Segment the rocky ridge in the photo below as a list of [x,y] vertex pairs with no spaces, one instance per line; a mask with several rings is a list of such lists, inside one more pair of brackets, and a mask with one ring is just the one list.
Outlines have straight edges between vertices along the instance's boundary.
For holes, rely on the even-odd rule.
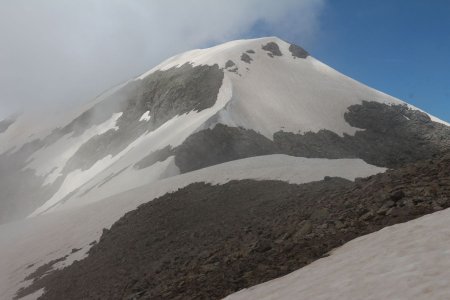
[[37,276],[32,286],[18,292],[19,297],[44,287],[46,292],[40,299],[170,299],[218,299],[238,290],[281,276],[302,267],[323,256],[333,249],[355,238],[378,230],[384,227],[414,219],[450,206],[450,154],[448,153],[353,182],[337,178],[325,178],[321,181],[299,185],[295,185],[274,181],[235,181],[219,186],[197,183],[152,201],[127,214],[112,226],[111,230],[105,230],[98,244],[93,246],[87,258],[64,269],[42,277]]

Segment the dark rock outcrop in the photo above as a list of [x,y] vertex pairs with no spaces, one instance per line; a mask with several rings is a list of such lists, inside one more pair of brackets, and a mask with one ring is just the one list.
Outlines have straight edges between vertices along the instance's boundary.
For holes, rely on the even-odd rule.
[[309,55],[309,53],[307,51],[300,47],[294,44],[291,44],[289,48],[289,50],[294,58],[299,58],[304,59],[308,57]]
[[179,146],[175,150],[175,162],[182,173],[200,169],[209,166],[237,159],[261,155],[271,154],[277,152],[277,147],[268,139],[252,130],[247,130],[235,127],[229,127],[218,123],[214,128],[201,131],[190,136]]
[[226,69],[236,66],[234,62],[232,60],[228,60],[225,64],[225,69]]
[[282,56],[282,53],[277,43],[273,42],[270,42],[265,45],[262,46],[262,49],[268,52],[268,55],[271,57],[278,56]]
[[362,105],[351,105],[344,117],[351,126],[364,129],[356,132],[354,136],[348,135],[340,136],[328,130],[322,130],[316,133],[309,132],[304,134],[297,134],[285,132],[279,132],[274,134],[274,141],[279,147],[282,153],[298,156],[324,158],[361,158],[371,164],[386,167],[398,167],[411,162],[430,158],[439,153],[450,149],[450,127],[432,121],[428,115],[417,110],[413,110],[403,105],[388,105],[376,102],[368,102],[364,101]]
[[157,162],[161,162],[166,160],[169,157],[173,155],[173,150],[171,146],[167,146],[163,148],[155,151],[151,153],[138,162],[134,165],[135,168],[140,169],[146,168],[151,166]]
[[426,114],[402,105],[388,105],[376,102],[364,102],[360,105],[351,106],[345,116],[346,121],[351,125],[364,130],[357,131],[355,135],[347,135],[341,136],[329,130],[323,130],[301,134],[280,131],[274,134],[273,141],[254,131],[218,124],[212,129],[203,130],[192,135],[180,146],[176,150],[176,163],[182,172],[186,172],[224,162],[254,156],[272,154],[286,154],[299,157],[336,159],[341,158],[360,158],[373,165],[392,168],[416,161],[430,158],[450,148],[450,127],[432,121]]
[[253,59],[246,53],[242,53],[241,58],[241,60],[249,64],[251,63],[252,60],[253,62]]

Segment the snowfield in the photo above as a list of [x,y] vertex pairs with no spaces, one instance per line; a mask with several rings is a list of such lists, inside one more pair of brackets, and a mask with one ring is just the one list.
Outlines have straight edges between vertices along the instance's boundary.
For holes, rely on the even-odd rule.
[[[303,183],[320,180],[325,176],[337,176],[352,180],[358,177],[363,177],[385,171],[385,169],[369,165],[359,159],[341,159],[337,160],[300,158],[283,155],[269,155],[238,160],[157,181],[151,184],[99,201],[84,205],[77,203],[65,206],[65,210],[54,211],[47,214],[0,226],[0,299],[10,299],[18,289],[27,284],[22,282],[25,277],[47,262],[70,254],[73,248],[83,248],[78,252],[69,256],[65,262],[58,263],[57,267],[61,267],[71,263],[75,259],[80,259],[88,250],[92,241],[98,240],[101,235],[103,228],[108,228],[124,214],[140,205],[168,192],[174,191],[195,182],[208,182],[214,184],[225,183],[232,180],[250,179],[263,180],[281,180],[293,183]],[[32,267],[26,268],[33,263]]]
[[340,299],[371,300],[386,299],[407,300],[450,299],[450,286],[448,282],[450,275],[450,227],[448,226],[450,218],[450,209],[443,210],[409,222],[385,228],[379,231],[356,239],[333,251],[329,257],[323,258],[299,270],[285,276],[233,294],[224,299],[229,300],[239,300],[258,299],[262,300],[277,299],[310,299],[321,300]]

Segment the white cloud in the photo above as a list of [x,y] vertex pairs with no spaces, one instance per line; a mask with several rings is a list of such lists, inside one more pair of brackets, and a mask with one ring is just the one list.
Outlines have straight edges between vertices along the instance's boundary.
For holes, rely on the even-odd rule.
[[270,27],[272,34],[287,38],[311,38],[317,30],[317,21],[325,0],[137,0],[0,0],[0,117],[6,113],[19,108],[58,106],[63,103],[88,100],[104,89],[145,71],[167,57],[182,51],[238,38],[246,34],[259,21]]

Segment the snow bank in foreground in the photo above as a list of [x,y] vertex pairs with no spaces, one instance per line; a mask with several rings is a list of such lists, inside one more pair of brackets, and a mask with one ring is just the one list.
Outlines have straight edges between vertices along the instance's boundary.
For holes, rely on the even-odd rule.
[[285,276],[239,292],[224,298],[228,300],[255,299],[374,299],[425,299],[450,299],[450,208],[409,222],[385,228],[377,232],[356,239],[335,250],[331,256],[319,260],[299,270]]
[[73,248],[83,248],[78,252],[72,255],[66,260],[70,263],[74,258],[81,259],[77,253],[84,253],[90,248],[89,244],[100,237],[103,228],[108,228],[116,221],[127,212],[134,209],[141,204],[194,182],[225,183],[234,179],[271,179],[288,181],[294,183],[303,183],[323,179],[324,176],[338,176],[350,179],[357,177],[367,176],[384,171],[384,169],[372,166],[359,159],[341,159],[337,160],[300,158],[283,155],[269,155],[233,161],[192,172],[172,177],[93,203],[77,207],[66,206],[65,210],[57,211],[41,216],[26,219],[19,222],[11,223],[0,226],[0,299],[10,299],[23,284],[23,278],[35,271],[38,267],[54,259],[70,254]]

